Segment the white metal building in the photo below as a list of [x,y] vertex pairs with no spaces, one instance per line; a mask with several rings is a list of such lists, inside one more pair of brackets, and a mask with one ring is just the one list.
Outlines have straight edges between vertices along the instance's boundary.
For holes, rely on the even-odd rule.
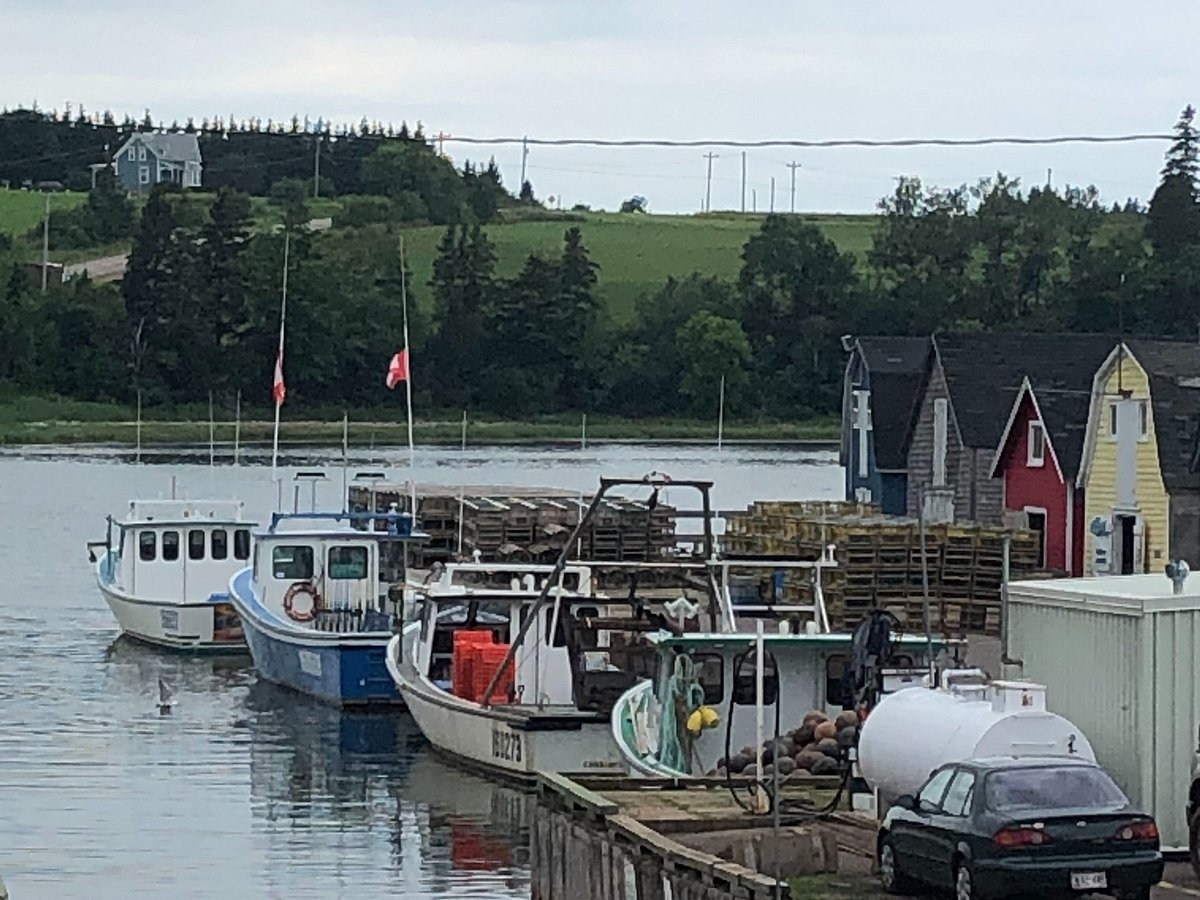
[[1156,816],[1164,849],[1186,848],[1188,829],[1185,812],[1200,718],[1200,573],[1192,578],[1177,596],[1164,573],[1018,582],[1009,585],[1008,656],[1021,662],[1005,671],[1047,685],[1047,707],[1075,723],[1089,739],[1099,760],[1137,806]]

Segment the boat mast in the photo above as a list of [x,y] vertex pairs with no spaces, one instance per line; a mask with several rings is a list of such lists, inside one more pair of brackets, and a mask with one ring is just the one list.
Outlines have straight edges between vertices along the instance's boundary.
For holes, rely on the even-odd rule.
[[272,459],[272,481],[277,480],[277,468],[281,406],[284,398],[282,372],[285,335],[288,276],[288,267],[290,244],[290,230],[285,230],[284,258],[283,265],[281,309],[278,351],[275,376],[278,385],[275,397],[275,406]]

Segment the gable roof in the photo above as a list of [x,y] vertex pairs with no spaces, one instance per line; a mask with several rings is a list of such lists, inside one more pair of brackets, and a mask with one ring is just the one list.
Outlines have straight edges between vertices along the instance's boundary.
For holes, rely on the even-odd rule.
[[943,333],[934,337],[935,357],[941,364],[961,438],[965,447],[997,450],[1025,378],[1029,379],[1064,470],[1077,472],[1082,451],[1093,378],[1116,344],[1116,338],[1104,335],[1009,333]]
[[1152,409],[1162,478],[1168,493],[1200,489],[1200,476],[1195,467],[1200,433],[1200,344],[1195,342],[1130,339],[1125,344],[1149,377]]
[[1016,422],[1024,399],[1028,396],[1043,427],[1047,445],[1060,478],[1066,483],[1074,483],[1081,468],[1090,406],[1091,393],[1089,389],[1066,388],[1048,389],[1037,393],[1026,376],[1014,400],[1006,426],[998,443],[991,471],[991,477],[999,477],[1005,450],[1013,435],[1012,429]]
[[118,156],[127,149],[130,144],[135,142],[143,144],[161,159],[176,162],[193,162],[198,164],[202,162],[197,135],[188,133],[134,133],[118,152]]
[[868,336],[857,339],[857,349],[870,373],[872,426],[876,465],[880,470],[902,470],[906,468],[908,429],[910,414],[920,388],[930,347],[930,339],[926,337],[892,336]]

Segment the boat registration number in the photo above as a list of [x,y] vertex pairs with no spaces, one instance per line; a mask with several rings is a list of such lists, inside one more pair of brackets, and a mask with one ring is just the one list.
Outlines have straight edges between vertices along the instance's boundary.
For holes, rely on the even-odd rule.
[[522,761],[522,755],[521,736],[508,731],[494,729],[492,733],[492,749],[493,757],[502,760],[519,763]]
[[1107,880],[1105,872],[1075,872],[1071,874],[1071,886],[1072,890],[1102,890],[1107,888]]

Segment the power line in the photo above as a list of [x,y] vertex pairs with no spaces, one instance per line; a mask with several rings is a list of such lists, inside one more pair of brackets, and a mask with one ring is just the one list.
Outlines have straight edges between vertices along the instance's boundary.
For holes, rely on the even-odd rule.
[[670,147],[691,148],[702,147],[749,148],[786,147],[811,149],[849,147],[881,148],[934,146],[961,147],[1000,145],[1040,146],[1077,143],[1094,144],[1111,144],[1166,141],[1174,139],[1172,135],[1163,133],[1135,133],[1120,135],[1072,135],[1041,137],[1026,137],[1016,136],[973,138],[931,138],[795,140],[791,139],[744,141],[738,140],[603,139],[585,138],[558,138],[552,139],[500,137],[482,138],[455,136],[446,138],[447,142],[480,145],[510,145],[624,147]]

